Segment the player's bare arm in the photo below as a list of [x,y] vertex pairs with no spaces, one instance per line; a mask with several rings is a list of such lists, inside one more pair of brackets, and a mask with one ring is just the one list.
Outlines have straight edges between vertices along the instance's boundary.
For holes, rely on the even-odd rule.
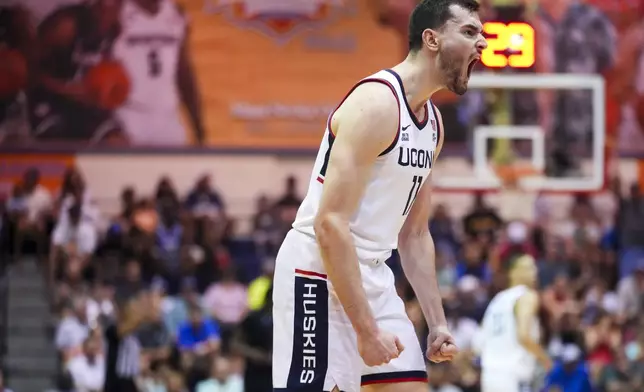
[[202,106],[201,99],[194,75],[194,69],[188,46],[188,39],[185,38],[179,56],[177,76],[177,82],[181,99],[187,110],[192,127],[195,134],[195,138],[198,144],[203,144],[205,137],[205,132],[202,117]]
[[[447,325],[437,281],[435,263],[435,246],[428,225],[431,212],[431,176],[423,185],[414,203],[399,235],[398,242],[398,248],[404,272],[412,287],[418,299],[430,330],[430,337],[427,355],[430,360],[437,362],[454,359],[455,347],[447,347],[454,344],[453,340],[447,329]],[[436,155],[438,158],[445,137],[441,137],[436,150]],[[440,128],[443,129],[442,119],[437,108],[436,111]]]
[[532,333],[533,321],[537,315],[539,307],[539,299],[538,295],[534,290],[530,290],[518,299],[515,308],[515,313],[517,329],[517,337],[520,344],[529,352],[534,355],[545,370],[549,370],[552,366],[551,359],[541,345],[533,338]]
[[315,232],[326,272],[336,294],[358,336],[359,349],[366,364],[372,366],[388,362],[399,354],[402,348],[393,336],[384,336],[378,328],[363,289],[356,250],[350,231],[350,221],[362,197],[378,155],[390,145],[397,133],[398,121],[398,105],[396,99],[387,86],[379,83],[367,83],[357,87],[336,112],[331,121],[332,130],[336,136],[331,152],[319,208],[314,225]]

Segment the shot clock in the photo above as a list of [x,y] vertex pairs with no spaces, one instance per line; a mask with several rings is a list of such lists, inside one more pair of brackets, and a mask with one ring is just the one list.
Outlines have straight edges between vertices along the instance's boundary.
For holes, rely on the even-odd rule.
[[483,24],[483,32],[487,39],[488,47],[483,52],[481,58],[482,64],[489,68],[529,68],[533,66],[535,62],[535,33],[534,29],[530,24],[522,22],[513,22],[509,23],[497,22],[487,22]]

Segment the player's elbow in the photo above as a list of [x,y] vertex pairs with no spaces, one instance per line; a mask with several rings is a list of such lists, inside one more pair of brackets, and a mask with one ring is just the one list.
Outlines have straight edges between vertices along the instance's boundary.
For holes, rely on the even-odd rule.
[[519,343],[523,346],[528,346],[533,343],[533,340],[531,336],[527,331],[526,331],[521,330],[517,331],[517,339]]
[[348,221],[341,216],[341,214],[330,212],[326,212],[322,213],[319,213],[316,217],[313,225],[316,238],[320,246],[323,247],[330,246],[335,241],[340,238],[343,232],[348,232]]
[[405,224],[399,233],[398,238],[398,244],[403,247],[413,241],[419,239],[426,239],[430,234],[429,229],[427,224],[422,225],[410,224]]

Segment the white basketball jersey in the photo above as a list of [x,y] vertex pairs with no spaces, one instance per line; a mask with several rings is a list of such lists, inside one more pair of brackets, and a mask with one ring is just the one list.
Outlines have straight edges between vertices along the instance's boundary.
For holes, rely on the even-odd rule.
[[176,80],[180,51],[184,40],[186,29],[186,20],[172,0],[162,0],[157,13],[152,14],[143,9],[131,0],[125,0],[120,15],[121,32],[114,46],[114,55],[123,65],[130,76],[131,90],[126,105],[135,108],[154,108],[155,110],[176,109],[179,103],[179,97]]
[[[483,319],[481,333],[481,363],[483,371],[510,373],[524,380],[530,380],[536,371],[536,358],[523,347],[519,342],[517,334],[517,325],[515,315],[515,306],[518,299],[530,290],[525,286],[515,286],[497,294],[487,308]],[[534,318],[532,328],[532,335],[535,340],[539,340],[540,332],[538,320]]]
[[[347,98],[357,86],[369,82],[381,83],[390,87],[398,102],[400,119],[397,132],[392,143],[378,158],[372,171],[362,199],[350,223],[350,228],[360,259],[387,258],[397,246],[397,237],[406,218],[421,187],[430,174],[434,163],[436,151],[441,135],[434,107],[429,100],[425,105],[425,117],[421,122],[417,119],[407,102],[400,77],[392,70],[383,70],[359,82],[347,95]],[[310,235],[314,235],[313,223],[318,210],[323,188],[328,162],[335,137],[330,126],[333,113],[331,113],[314,166],[307,194],[300,207],[293,225],[294,229]]]

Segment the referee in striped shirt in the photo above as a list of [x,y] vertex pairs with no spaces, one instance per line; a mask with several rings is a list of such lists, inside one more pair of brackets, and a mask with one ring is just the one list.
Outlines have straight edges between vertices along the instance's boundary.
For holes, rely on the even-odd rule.
[[117,321],[105,329],[105,339],[107,347],[105,383],[103,392],[138,392],[137,381],[140,371],[141,346],[135,332],[147,318],[150,306],[146,306],[147,294],[142,292],[118,305]]

